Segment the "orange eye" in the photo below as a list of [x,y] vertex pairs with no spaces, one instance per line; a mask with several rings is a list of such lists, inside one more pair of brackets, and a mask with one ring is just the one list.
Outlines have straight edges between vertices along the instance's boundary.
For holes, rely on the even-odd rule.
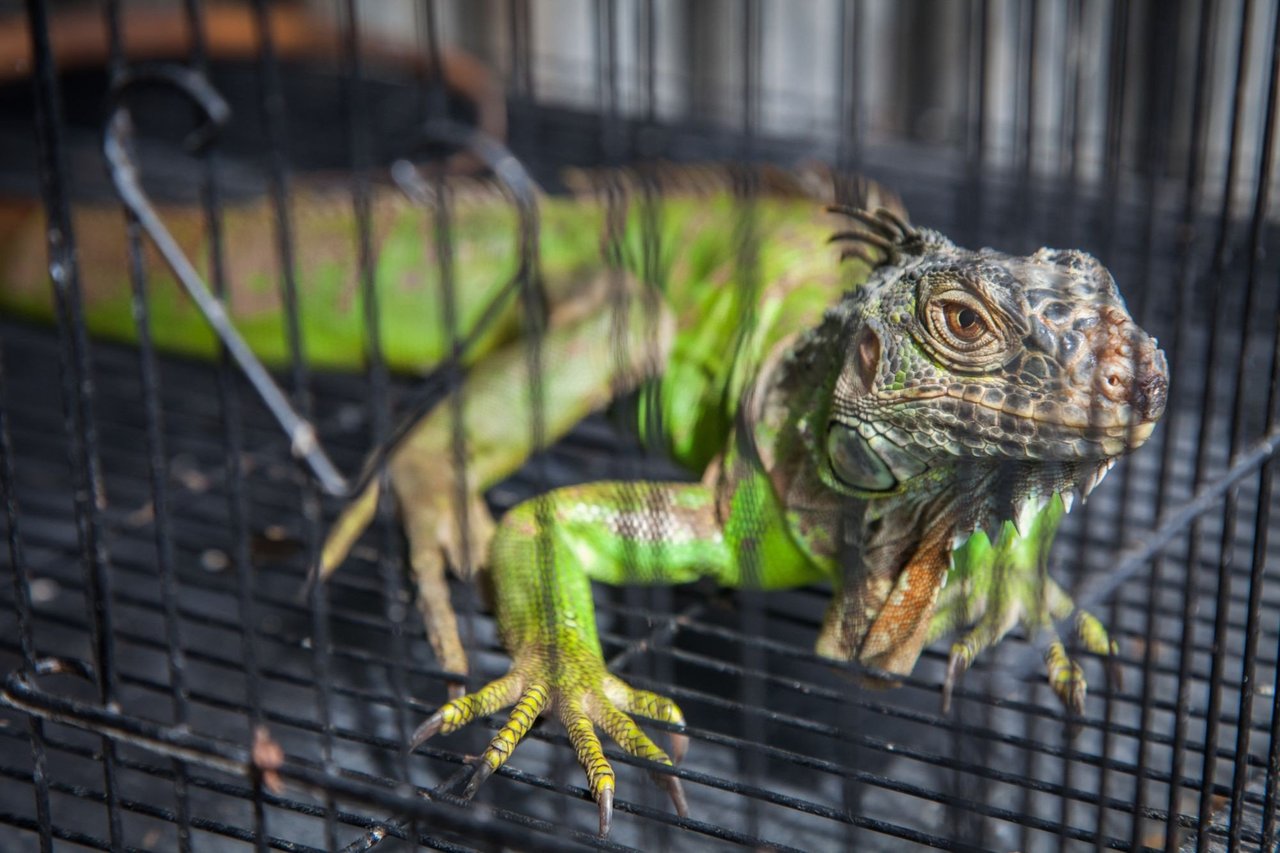
[[948,330],[960,340],[966,342],[971,342],[976,340],[986,332],[986,325],[979,313],[964,303],[956,302],[950,302],[945,305],[945,316]]

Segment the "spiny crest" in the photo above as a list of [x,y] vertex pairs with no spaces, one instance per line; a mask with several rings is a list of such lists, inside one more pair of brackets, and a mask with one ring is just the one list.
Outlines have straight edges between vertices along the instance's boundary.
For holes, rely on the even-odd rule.
[[[857,258],[874,269],[885,264],[898,264],[903,254],[919,255],[923,253],[928,242],[927,233],[916,229],[895,212],[882,207],[870,212],[857,206],[836,204],[825,208],[830,212],[847,217],[860,227],[855,230],[838,231],[829,238],[828,243],[844,242],[856,244],[842,250],[841,261]],[[873,257],[873,253],[878,253],[880,257]]]

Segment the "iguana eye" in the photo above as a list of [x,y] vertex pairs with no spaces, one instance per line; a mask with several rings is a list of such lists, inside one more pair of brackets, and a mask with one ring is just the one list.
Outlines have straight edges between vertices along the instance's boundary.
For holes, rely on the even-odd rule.
[[967,305],[956,302],[946,303],[944,311],[947,325],[950,332],[962,341],[970,342],[978,339],[987,331],[985,323],[977,311]]
[[923,348],[941,364],[954,371],[975,372],[990,370],[1005,363],[1016,350],[1019,339],[1009,320],[998,304],[989,302],[973,292],[977,288],[954,273],[939,272],[924,276],[918,286],[917,319],[919,323],[915,336]]
[[926,324],[932,334],[943,346],[959,355],[982,353],[999,345],[999,341],[984,311],[970,300],[940,298],[932,301],[926,311]]

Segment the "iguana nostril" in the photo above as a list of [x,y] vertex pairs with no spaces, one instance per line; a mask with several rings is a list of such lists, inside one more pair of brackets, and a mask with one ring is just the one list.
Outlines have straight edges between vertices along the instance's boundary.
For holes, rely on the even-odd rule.
[[1168,379],[1164,356],[1157,348],[1151,358],[1144,363],[1137,379],[1134,383],[1131,404],[1142,420],[1149,422],[1157,420],[1164,412],[1168,396]]

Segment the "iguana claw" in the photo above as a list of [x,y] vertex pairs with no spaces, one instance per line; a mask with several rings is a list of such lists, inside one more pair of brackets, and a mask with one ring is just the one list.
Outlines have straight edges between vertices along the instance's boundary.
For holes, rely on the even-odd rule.
[[941,706],[942,714],[950,713],[953,689],[969,666],[971,661],[958,645],[953,645],[948,662],[946,675],[942,687]]
[[1081,666],[1068,655],[1062,641],[1055,636],[1048,646],[1044,657],[1050,686],[1074,717],[1082,715],[1087,691],[1087,683]]
[[444,721],[443,717],[438,710],[418,726],[411,737],[407,748],[407,752],[412,752],[440,731]]
[[1118,646],[1109,636],[1101,621],[1089,611],[1076,609],[1069,595],[1050,578],[1035,573],[1021,577],[1013,573],[1006,576],[999,594],[975,598],[958,596],[941,601],[931,631],[935,636],[958,624],[971,623],[972,627],[952,645],[941,693],[941,712],[949,713],[955,685],[980,654],[997,643],[1015,626],[1021,625],[1029,635],[1044,631],[1050,641],[1044,657],[1048,684],[1072,715],[1083,715],[1087,689],[1087,681],[1082,667],[1070,655],[1054,628],[1055,622],[1065,619],[1074,612],[1074,634],[1080,649],[1106,658],[1110,683],[1119,685],[1121,676],[1118,658]]
[[[603,664],[570,656],[555,669],[534,655],[518,660],[508,674],[473,693],[448,702],[417,727],[410,741],[411,751],[435,735],[452,733],[481,717],[513,705],[506,722],[475,761],[462,795],[469,799],[484,782],[504,764],[541,714],[553,710],[564,726],[577,757],[586,774],[589,792],[599,808],[601,834],[607,833],[611,827],[616,779],[614,771],[606,757],[595,728],[603,729],[627,754],[672,767],[675,762],[644,733],[629,714],[641,714],[683,726],[684,717],[673,701],[648,691],[633,689],[619,678],[603,671]],[[688,808],[680,778],[666,774],[650,773],[656,783],[665,788],[679,816],[687,816]],[[682,758],[688,739],[681,733],[672,733],[672,753]]]
[[600,837],[607,837],[611,829],[613,810],[613,804],[614,794],[612,790],[607,790],[602,793],[598,800],[599,820],[599,833]]

